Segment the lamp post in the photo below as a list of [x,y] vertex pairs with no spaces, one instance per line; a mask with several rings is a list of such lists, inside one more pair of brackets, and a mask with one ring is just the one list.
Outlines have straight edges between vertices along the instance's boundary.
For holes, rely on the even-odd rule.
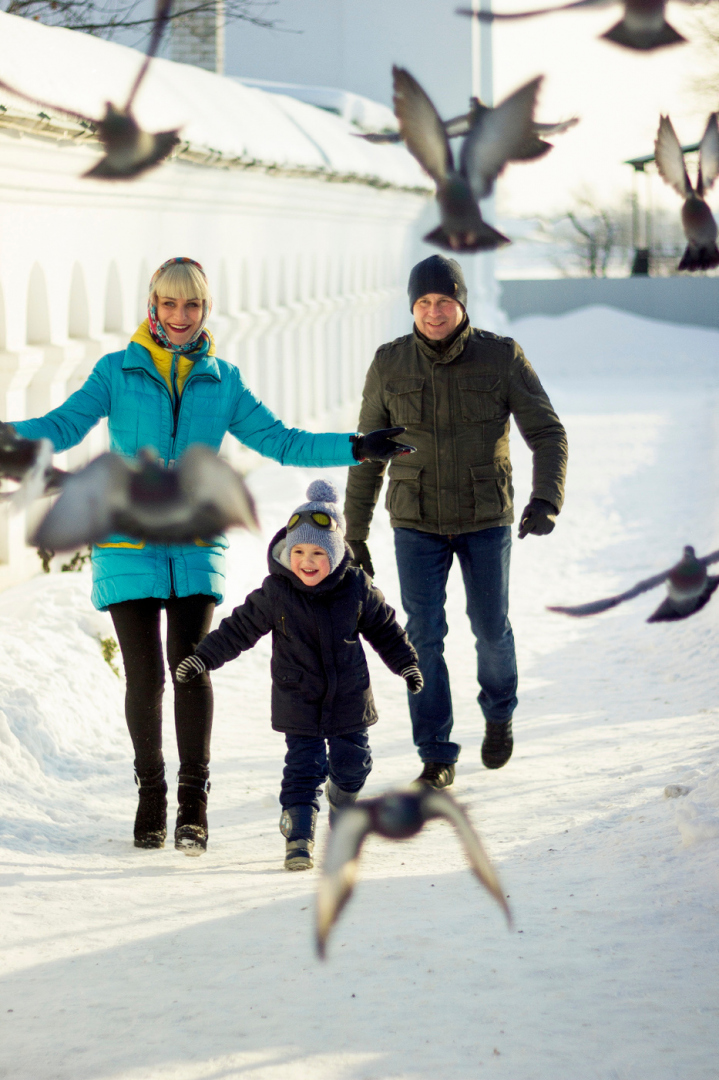
[[[492,21],[482,21],[473,17],[470,21],[471,47],[471,94],[490,107],[494,102]],[[488,310],[496,309],[498,296],[496,277],[495,253],[489,250],[475,259],[475,289],[480,306]],[[495,220],[495,199],[493,195],[483,201],[482,214],[492,224]],[[492,0],[472,0],[472,12],[492,11]]]

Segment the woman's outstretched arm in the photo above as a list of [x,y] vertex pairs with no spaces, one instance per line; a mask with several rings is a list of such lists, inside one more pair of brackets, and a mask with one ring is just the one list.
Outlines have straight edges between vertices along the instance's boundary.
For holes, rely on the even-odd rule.
[[56,452],[61,452],[78,444],[98,421],[109,413],[111,399],[109,374],[106,362],[109,357],[103,357],[95,366],[91,374],[81,388],[70,396],[64,403],[44,416],[19,422],[11,421],[19,435],[31,439],[48,438],[53,444]]

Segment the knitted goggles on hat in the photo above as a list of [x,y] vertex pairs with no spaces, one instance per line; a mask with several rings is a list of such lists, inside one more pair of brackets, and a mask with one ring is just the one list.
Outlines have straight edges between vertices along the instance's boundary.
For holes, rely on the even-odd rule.
[[204,328],[211,309],[211,303],[203,299],[203,310],[201,322],[191,340],[181,345],[172,343],[161,324],[158,317],[156,305],[153,301],[156,283],[162,273],[173,264],[181,263],[195,265],[207,282],[206,274],[202,266],[196,261],[187,257],[175,257],[164,262],[153,275],[150,284],[148,306],[148,320],[150,333],[154,341],[163,348],[173,353],[182,354],[190,353],[210,344],[209,335]]
[[335,519],[323,511],[300,510],[292,514],[287,524],[287,532],[289,533],[297,529],[300,525],[304,523],[315,526],[321,529],[329,531],[334,531],[338,529],[338,525]]

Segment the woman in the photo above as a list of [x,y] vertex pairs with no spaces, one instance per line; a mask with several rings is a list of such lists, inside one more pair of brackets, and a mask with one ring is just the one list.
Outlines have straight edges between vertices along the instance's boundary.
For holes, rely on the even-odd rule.
[[[150,281],[147,317],[125,350],[102,357],[83,386],[58,408],[40,418],[14,424],[20,436],[50,439],[59,453],[79,443],[100,418],[107,416],[111,450],[131,458],[144,446],[152,446],[169,468],[192,443],[200,442],[218,450],[227,430],[249,447],[284,464],[309,467],[351,465],[367,458],[385,460],[407,450],[388,438],[403,428],[363,435],[315,434],[285,427],[245,386],[237,368],[215,356],[214,340],[205,325],[212,306],[206,275],[198,262],[182,257],[164,262]],[[181,660],[192,653],[209,630],[214,607],[224,596],[224,536],[185,545],[152,545],[115,534],[92,549],[93,605],[111,613],[122,653],[126,677],[126,718],[135,753],[135,778],[140,792],[133,839],[138,848],[160,848],[166,838],[167,788],[162,747],[162,703],[164,672],[160,626],[161,608],[167,615],[167,656],[175,690],[175,721],[180,762],[175,846],[188,854],[199,855],[207,847],[207,804],[213,699],[210,679],[206,673],[187,685],[175,682],[175,669]]]

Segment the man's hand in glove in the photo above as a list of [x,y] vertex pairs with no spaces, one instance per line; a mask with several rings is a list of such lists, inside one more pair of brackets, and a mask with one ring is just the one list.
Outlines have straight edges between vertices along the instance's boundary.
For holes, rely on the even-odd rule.
[[403,433],[407,429],[401,425],[392,428],[375,430],[365,435],[359,434],[350,436],[350,440],[353,444],[353,455],[357,461],[361,462],[367,460],[379,462],[386,462],[399,455],[411,453],[417,449],[413,446],[395,442],[394,437]]
[[524,510],[521,516],[518,533],[519,540],[530,534],[537,535],[547,535],[552,532],[556,523],[557,509],[548,501],[538,498],[532,498]]
[[374,569],[369,550],[365,541],[353,540],[346,540],[353,553],[352,565],[363,569],[370,578],[374,578]]
[[176,670],[175,675],[175,682],[182,684],[188,682],[207,670],[204,662],[198,655],[192,655],[181,661]]
[[401,676],[405,679],[408,689],[413,695],[419,693],[422,689],[424,685],[424,681],[421,672],[417,665],[412,665],[401,671]]

